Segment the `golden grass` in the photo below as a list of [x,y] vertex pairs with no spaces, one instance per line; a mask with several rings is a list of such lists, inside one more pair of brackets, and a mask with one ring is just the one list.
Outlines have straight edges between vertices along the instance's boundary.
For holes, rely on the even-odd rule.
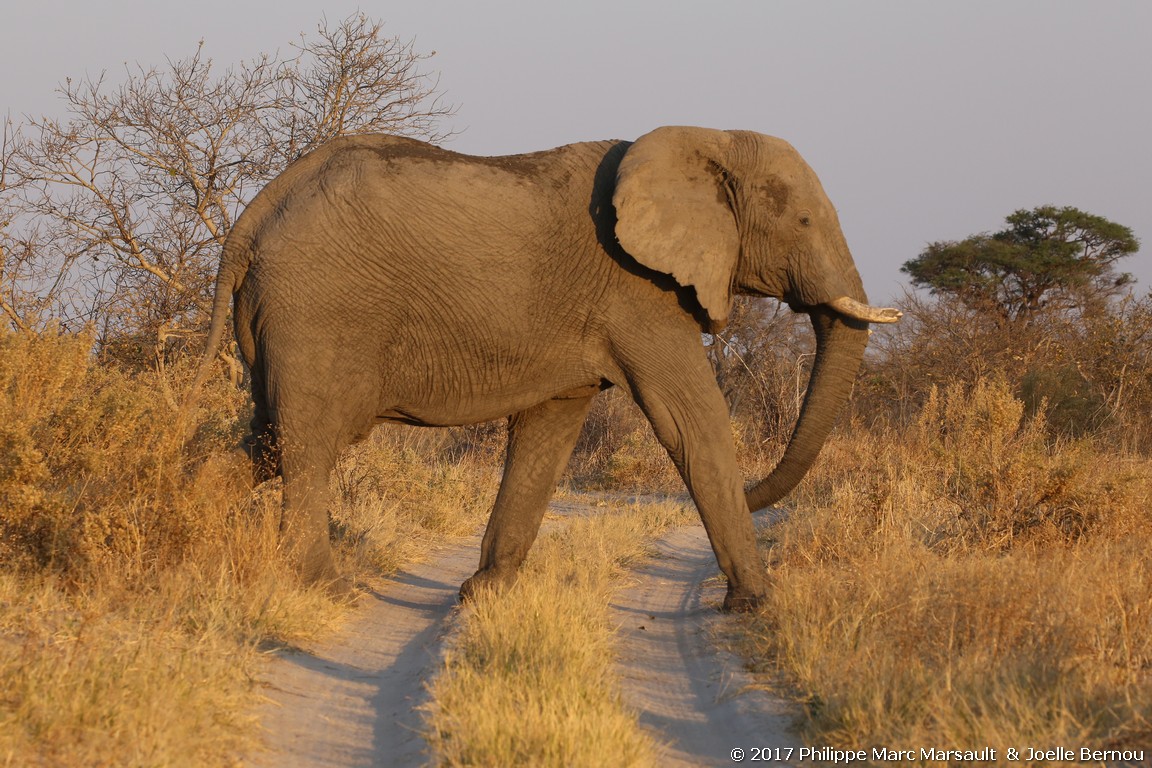
[[[191,366],[135,375],[93,364],[91,337],[49,333],[40,335],[0,332],[0,765],[229,766],[256,746],[254,713],[261,699],[256,679],[264,646],[299,642],[336,624],[344,609],[320,591],[300,587],[280,555],[277,538],[280,493],[273,483],[250,495],[231,447],[242,432],[246,397],[221,381],[208,386],[200,401],[195,438],[186,449],[171,393],[185,390]],[[495,489],[493,473],[473,461],[429,462],[417,457],[417,449],[435,450],[445,437],[418,438],[403,430],[387,438],[374,438],[352,453],[334,476],[339,499],[335,525],[343,567],[359,578],[418,556],[428,539],[473,530]]]
[[391,573],[403,565],[423,559],[435,542],[473,534],[489,514],[499,482],[499,469],[481,453],[467,451],[452,460],[437,459],[448,450],[449,431],[390,426],[373,433],[367,440],[353,447],[341,461],[334,475],[335,503],[333,527],[344,567],[354,573],[369,574]]
[[[796,512],[767,534],[776,585],[768,609],[751,620],[749,641],[760,664],[786,672],[810,701],[810,737],[815,743],[851,747],[886,744],[1134,746],[1152,740],[1152,517],[1152,463],[1103,453],[1090,440],[1053,442],[1001,383],[933,395],[916,425],[900,432],[854,430],[834,439],[795,496]],[[271,484],[250,495],[229,450],[243,431],[247,399],[220,381],[205,390],[190,448],[172,414],[191,369],[133,375],[92,364],[89,336],[0,333],[0,765],[228,765],[254,747],[260,648],[302,640],[338,622],[343,609],[319,592],[298,587],[277,550],[278,489]],[[644,553],[643,540],[684,519],[672,507],[639,507],[578,520],[540,540],[514,590],[476,602],[436,681],[428,723],[438,759],[445,764],[648,764],[654,745],[622,704],[613,673],[608,597],[621,568]],[[496,484],[495,462],[467,452],[435,461],[460,443],[443,432],[391,429],[357,446],[334,473],[337,500],[333,528],[343,566],[360,579],[420,557],[431,540],[473,531],[489,508]],[[680,488],[646,428],[620,430],[599,463],[615,481]]]
[[[254,683],[261,643],[299,641],[334,623],[341,609],[320,592],[295,587],[289,571],[277,557],[274,515],[236,516],[236,508],[222,505],[199,523],[215,533],[189,547],[177,561],[135,573],[132,555],[121,573],[109,553],[85,572],[4,572],[0,579],[0,719],[0,754],[12,765],[226,765],[252,745],[255,728],[251,714],[260,699]],[[132,551],[154,551],[139,542]]]
[[1152,463],[1098,453],[1089,441],[1054,443],[1045,437],[1042,415],[1030,421],[1004,384],[983,382],[968,390],[957,388],[932,396],[917,425],[901,434],[853,432],[835,439],[796,496],[796,508],[788,521],[768,532],[775,584],[769,606],[748,625],[754,654],[763,666],[786,672],[810,701],[809,735],[814,743],[863,749],[873,745],[944,744],[955,748],[1147,745],[1152,737],[1152,580],[1147,553],[1152,550],[1152,519],[1149,515]]
[[652,736],[639,727],[637,716],[624,705],[614,670],[613,625],[608,605],[623,569],[647,555],[650,539],[672,526],[684,524],[692,518],[680,504],[637,504],[572,520],[537,541],[516,585],[502,594],[481,594],[461,616],[459,631],[432,686],[426,719],[435,764],[485,766],[656,765],[658,747]]
[[252,658],[239,652],[229,627],[219,625],[187,626],[176,616],[166,616],[160,599],[134,600],[131,610],[119,610],[103,599],[78,599],[51,583],[30,584],[5,574],[0,580],[1,601],[0,684],[3,688],[0,765],[124,765],[128,766],[224,764],[246,744],[250,731]]

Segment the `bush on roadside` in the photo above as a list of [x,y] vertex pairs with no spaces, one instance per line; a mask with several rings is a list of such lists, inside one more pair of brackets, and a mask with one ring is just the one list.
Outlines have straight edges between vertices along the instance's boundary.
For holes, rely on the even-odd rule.
[[[297,642],[329,626],[342,610],[321,591],[301,588],[279,553],[279,483],[249,492],[246,463],[233,451],[247,419],[248,397],[223,380],[208,383],[192,415],[195,438],[185,447],[178,407],[194,369],[192,361],[177,361],[162,371],[134,371],[94,363],[90,334],[0,332],[0,756],[14,765],[226,765],[254,747],[259,648]],[[435,537],[473,531],[494,492],[495,474],[483,460],[429,461],[424,457],[453,447],[459,436],[399,430],[375,436],[346,457],[336,475],[337,529],[344,566],[361,578],[421,555]]]
[[1135,743],[1152,735],[1152,582],[1145,565],[1152,542],[1152,522],[1147,515],[1152,487],[1152,464],[1103,452],[1090,440],[1051,439],[1041,411],[1030,418],[1004,382],[980,380],[970,387],[957,385],[932,392],[915,424],[907,430],[850,431],[835,438],[797,494],[795,513],[768,533],[775,586],[768,608],[752,622],[755,653],[765,666],[785,672],[808,696],[811,733],[820,744],[950,743],[958,748],[1069,743],[1104,746]]

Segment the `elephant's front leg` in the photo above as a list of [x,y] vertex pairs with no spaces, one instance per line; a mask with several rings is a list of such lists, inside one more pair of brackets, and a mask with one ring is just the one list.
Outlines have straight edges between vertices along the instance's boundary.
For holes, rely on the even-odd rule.
[[503,478],[483,541],[478,571],[461,586],[460,595],[464,600],[484,588],[504,589],[515,581],[517,571],[537,535],[548,502],[572,452],[594,395],[581,395],[569,398],[550,400],[512,416],[509,422],[507,450]]
[[633,395],[652,425],[656,435],[675,463],[696,505],[721,570],[727,578],[728,587],[723,609],[741,611],[754,609],[766,596],[768,587],[767,570],[757,548],[755,528],[745,500],[744,485],[739,469],[726,405],[703,353],[686,357],[683,351],[672,348],[662,354],[658,349],[648,350],[637,359],[632,378]]

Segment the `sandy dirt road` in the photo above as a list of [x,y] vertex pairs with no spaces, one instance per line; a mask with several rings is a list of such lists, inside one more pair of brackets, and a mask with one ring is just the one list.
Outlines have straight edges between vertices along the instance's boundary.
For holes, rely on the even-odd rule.
[[271,749],[253,763],[268,768],[292,768],[364,766],[422,766],[426,761],[417,706],[425,700],[424,683],[438,666],[441,643],[447,633],[461,583],[474,572],[478,558],[480,536],[437,550],[428,560],[403,570],[362,597],[350,622],[335,636],[306,650],[280,652],[268,666],[265,679],[268,702],[260,716]]
[[[438,667],[441,646],[451,627],[459,584],[474,571],[479,549],[479,537],[436,550],[428,560],[393,576],[362,597],[345,629],[309,649],[277,652],[269,663],[264,680],[268,702],[260,715],[270,749],[256,757],[251,764],[273,768],[356,766],[421,766],[428,762],[416,707],[425,700],[425,683]],[[667,744],[667,765],[728,765],[733,747],[800,746],[789,728],[795,713],[787,704],[749,686],[751,681],[735,657],[718,649],[712,637],[723,592],[703,529],[698,525],[677,529],[657,543],[659,556],[637,571],[612,605],[620,622],[620,670],[628,702],[640,715],[641,722]],[[579,513],[567,503],[562,513]]]
[[754,749],[803,746],[791,727],[798,713],[794,705],[759,689],[739,658],[715,642],[722,616],[718,611],[725,593],[706,534],[701,525],[680,527],[656,542],[657,556],[634,573],[634,583],[622,590],[612,604],[619,623],[619,668],[628,703],[640,714],[641,724],[658,734],[667,746],[660,766],[734,765],[731,756],[733,748],[743,749],[746,760],[752,757]]

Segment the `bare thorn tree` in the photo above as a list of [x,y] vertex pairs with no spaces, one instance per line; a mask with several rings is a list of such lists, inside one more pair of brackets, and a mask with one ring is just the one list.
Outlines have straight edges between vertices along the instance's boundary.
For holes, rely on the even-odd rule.
[[128,68],[123,84],[111,85],[106,76],[66,81],[60,91],[68,119],[39,118],[4,133],[0,190],[0,243],[4,259],[0,308],[11,326],[26,330],[50,315],[66,327],[95,323],[106,346],[112,339],[134,338],[161,345],[167,337],[184,335],[201,327],[220,249],[239,211],[255,192],[301,154],[334,137],[356,133],[389,132],[439,141],[450,136],[437,125],[453,111],[437,98],[438,81],[420,69],[429,56],[415,52],[412,43],[385,36],[381,24],[357,14],[332,27],[322,23],[315,37],[303,36],[286,59],[267,54],[218,73],[200,45],[191,57],[150,68]]
[[16,140],[10,118],[5,118],[0,138],[0,309],[8,323],[17,330],[28,331],[30,326],[24,317],[23,292],[20,287],[23,281],[21,275],[26,259],[20,244],[12,234],[11,229],[16,208],[13,201],[12,176],[9,172],[14,146]]
[[350,16],[333,29],[321,23],[313,40],[303,35],[294,46],[298,54],[284,65],[281,120],[268,123],[275,132],[269,144],[279,149],[287,162],[315,147],[338,136],[367,133],[397,133],[437,143],[452,135],[440,128],[440,120],[454,111],[437,96],[439,82],[421,71],[422,63],[435,54],[417,54],[413,42],[384,37],[381,23],[362,15]]

